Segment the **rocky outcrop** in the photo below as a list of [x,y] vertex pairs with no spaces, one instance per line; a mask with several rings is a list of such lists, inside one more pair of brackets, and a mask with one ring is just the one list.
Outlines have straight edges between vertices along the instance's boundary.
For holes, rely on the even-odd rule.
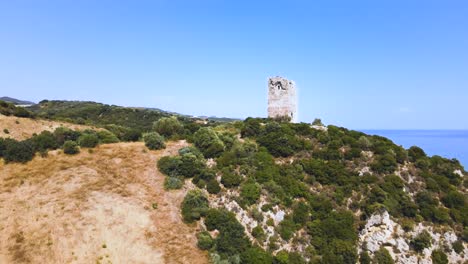
[[[384,211],[373,215],[369,218],[364,228],[359,235],[359,251],[366,250],[372,255],[383,246],[390,252],[396,263],[409,264],[432,264],[431,255],[434,250],[443,249],[446,253],[449,259],[449,263],[463,263],[467,261],[468,251],[466,243],[464,252],[458,254],[452,249],[452,244],[459,239],[456,234],[451,230],[443,232],[435,231],[434,227],[425,225],[420,223],[410,232],[405,232],[400,225],[392,220],[388,212]],[[431,247],[424,249],[422,253],[418,254],[410,248],[410,241],[423,231],[427,231],[432,236],[432,243]]]

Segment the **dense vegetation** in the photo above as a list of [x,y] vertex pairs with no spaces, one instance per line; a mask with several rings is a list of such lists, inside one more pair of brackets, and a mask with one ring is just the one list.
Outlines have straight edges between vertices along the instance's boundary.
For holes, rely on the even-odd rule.
[[[203,220],[208,231],[218,230],[219,234],[213,237],[206,231],[198,235],[200,248],[210,251],[214,263],[297,263],[356,263],[360,258],[362,262],[385,263],[394,263],[384,247],[371,258],[365,250],[360,256],[357,251],[358,233],[367,219],[376,212],[387,211],[409,232],[417,222],[425,221],[451,226],[462,238],[468,224],[468,211],[467,196],[463,191],[468,182],[455,171],[465,172],[459,162],[437,156],[429,157],[418,147],[405,149],[384,138],[333,126],[317,130],[306,124],[294,124],[266,119],[249,119],[242,122],[221,125],[213,128],[200,128],[191,138],[195,147],[182,149],[178,156],[162,158],[158,164],[161,171],[168,175],[167,179],[177,179],[177,186],[167,186],[181,188],[184,180],[188,178],[200,189],[206,189],[205,195],[197,190],[197,202],[183,202],[183,218],[188,222]],[[212,198],[224,196],[228,190],[234,192],[234,201],[251,215],[259,224],[251,230],[247,230],[238,221],[232,212],[222,209],[207,209],[206,200],[209,194]],[[431,244],[423,232],[410,243],[414,251],[418,252]],[[265,219],[264,214],[274,208],[281,208],[286,214],[283,221],[276,223],[271,219]],[[288,242],[308,246],[300,251],[283,251],[280,246]],[[276,235],[267,234],[267,226],[273,226]],[[443,255],[434,252],[433,259],[444,259]],[[207,166],[207,159],[213,159],[215,166]],[[194,201],[191,193],[187,201]],[[410,185],[408,177],[413,177]]]
[[[143,133],[150,132],[157,132],[161,135],[167,138],[188,137],[198,130],[200,126],[196,121],[200,120],[180,115],[176,115],[156,109],[123,107],[92,102],[43,100],[40,103],[29,108],[32,112],[40,118],[70,122],[80,124],[92,125],[105,128],[113,133],[122,141],[136,141],[140,139]],[[218,123],[214,121],[208,121],[210,125]]]
[[77,131],[63,127],[59,127],[54,132],[44,131],[39,134],[35,134],[30,138],[25,140],[19,141],[9,138],[0,138],[0,158],[4,158],[5,162],[20,162],[24,163],[32,160],[38,151],[41,155],[47,155],[47,151],[62,148],[65,154],[75,154],[79,153],[80,149],[79,147],[86,148],[93,148],[100,144],[119,142],[118,139],[111,132],[102,130],[100,131],[91,130]]
[[18,107],[11,103],[3,101],[0,100],[0,114],[8,116],[25,117],[34,117],[34,114],[31,112],[22,107]]

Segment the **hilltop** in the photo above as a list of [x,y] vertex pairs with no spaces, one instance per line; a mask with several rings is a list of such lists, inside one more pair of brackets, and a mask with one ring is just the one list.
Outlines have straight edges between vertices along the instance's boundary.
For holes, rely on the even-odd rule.
[[0,101],[3,101],[15,104],[16,105],[33,105],[36,103],[29,101],[21,100],[5,96],[4,97],[0,97]]
[[[243,121],[225,122],[208,121],[159,111],[120,107],[88,102],[43,101],[29,110],[6,106],[3,112],[11,115],[0,120],[16,120],[15,113],[30,116],[10,127],[37,124],[38,130],[48,127],[40,122],[54,122],[58,124],[81,124],[77,127],[60,127],[34,135],[0,140],[2,201],[0,211],[3,235],[0,256],[7,262],[74,262],[139,261],[143,263],[200,263],[347,263],[465,263],[468,255],[468,174],[458,160],[428,155],[417,146],[406,149],[385,138],[331,125],[294,123],[273,119],[249,118]],[[56,226],[64,227],[47,235],[39,235]],[[29,218],[37,219],[38,225],[26,225]],[[78,248],[75,241],[88,241]],[[120,254],[122,248],[128,248],[127,254]]]

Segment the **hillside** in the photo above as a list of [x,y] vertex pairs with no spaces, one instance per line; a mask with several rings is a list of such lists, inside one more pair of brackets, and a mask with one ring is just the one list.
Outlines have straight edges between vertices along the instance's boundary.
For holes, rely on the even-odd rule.
[[142,143],[119,143],[100,146],[91,152],[85,151],[75,156],[68,156],[58,151],[50,152],[47,158],[38,157],[26,164],[0,164],[0,263],[207,263],[206,254],[196,248],[196,227],[184,225],[179,214],[179,205],[188,189],[169,192],[165,192],[163,188],[164,177],[156,170],[155,163],[161,156],[174,154],[187,143],[181,142],[168,143],[166,151],[148,152]]
[[97,128],[92,126],[80,125],[67,122],[61,122],[39,119],[34,119],[11,116],[0,115],[0,137],[7,138],[13,138],[17,140],[22,140],[30,138],[35,134],[39,134],[43,131],[48,131],[52,132],[56,129],[60,127],[64,127],[69,128],[74,130],[97,129]]
[[[356,263],[465,263],[468,259],[468,174],[457,160],[428,155],[419,147],[404,148],[385,138],[330,125],[293,124],[278,120],[254,118],[230,123],[202,122],[177,116],[152,115],[121,107],[60,103],[62,110],[55,104],[46,112],[35,110],[34,118],[9,124],[27,130],[35,124],[38,130],[51,126],[40,118],[60,119],[87,124],[87,130],[79,131],[80,127],[62,128],[38,134],[20,141],[0,139],[0,155],[3,159],[0,169],[2,230],[0,260],[16,263],[46,261],[58,263],[71,261],[84,262],[199,263],[275,263],[351,264]],[[109,129],[94,129],[90,124]],[[15,108],[7,106],[8,111],[16,112]],[[10,116],[1,120],[17,120]],[[42,114],[53,111],[48,117]],[[101,112],[109,107],[108,113]]]
[[3,101],[15,104],[16,105],[34,105],[35,103],[30,101],[20,100],[18,99],[5,96],[4,97],[0,97],[0,101]]

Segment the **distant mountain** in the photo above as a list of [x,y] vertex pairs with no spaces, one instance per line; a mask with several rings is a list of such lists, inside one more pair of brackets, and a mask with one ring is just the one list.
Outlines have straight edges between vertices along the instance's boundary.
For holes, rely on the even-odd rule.
[[0,100],[3,101],[9,102],[14,104],[17,105],[33,105],[36,103],[29,101],[25,101],[9,97],[3,96],[5,97],[0,97]]

